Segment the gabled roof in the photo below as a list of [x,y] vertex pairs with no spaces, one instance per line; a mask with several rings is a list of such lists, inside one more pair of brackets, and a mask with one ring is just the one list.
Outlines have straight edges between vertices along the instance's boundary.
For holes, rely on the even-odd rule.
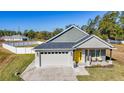
[[[76,41],[80,40],[81,37],[86,37],[84,36],[90,35],[76,26],[74,25],[73,25],[63,31],[57,35],[46,41],[47,42],[78,42]],[[73,29],[73,30],[72,31],[72,29]],[[70,31],[71,31],[71,32],[70,33]],[[75,37],[74,38],[74,36],[75,36]]]
[[[83,48],[114,48],[113,46],[100,38],[94,35],[90,35],[86,33],[87,32],[81,30],[81,29],[74,25],[71,26],[62,32],[50,39],[44,43],[43,43],[40,45],[35,47],[34,49],[36,50],[40,50],[44,49],[42,50],[49,49],[68,49]],[[65,33],[66,33],[67,36],[67,33],[65,32],[68,32],[71,28],[75,28],[79,30],[77,31],[79,31],[85,34],[86,35],[80,36],[79,35],[79,39],[75,41],[71,42],[65,42],[64,41],[66,41],[66,38],[65,38],[63,42],[54,42],[50,42],[53,40],[59,37]],[[69,37],[66,36],[67,38],[72,39],[76,36],[74,35],[73,35]],[[69,31],[69,35],[71,34]]]
[[[78,41],[76,43],[74,42],[53,42],[43,43],[40,45],[34,48],[35,50],[46,49],[61,49],[59,50],[64,49],[69,49],[84,48],[115,48],[113,46],[100,38],[94,35],[89,35],[87,36],[86,36],[82,38]],[[99,41],[94,42],[96,41],[93,41],[92,44],[91,42],[89,46],[85,43],[89,42],[89,40],[93,39],[91,38],[95,38],[99,40]],[[82,45],[84,44],[84,46],[83,47],[79,47]],[[99,44],[100,41],[100,46]]]
[[103,40],[97,36],[96,35],[92,35],[83,40],[79,40],[82,41],[78,43],[73,46],[73,48],[114,48],[114,46],[113,46],[107,42]]
[[89,35],[87,36],[86,36],[80,39],[79,41],[75,42],[54,42],[42,43],[41,45],[37,46],[34,48],[35,50],[42,49],[72,49],[73,47],[73,46],[86,39],[90,36]]

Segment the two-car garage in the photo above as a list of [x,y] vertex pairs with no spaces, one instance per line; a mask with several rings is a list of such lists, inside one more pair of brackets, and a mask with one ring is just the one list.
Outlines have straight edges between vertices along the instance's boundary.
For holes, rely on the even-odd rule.
[[41,63],[39,63],[41,67],[47,67],[52,66],[50,67],[54,66],[53,67],[57,66],[55,67],[67,66],[71,66],[72,68],[73,64],[73,59],[71,51],[57,51],[51,52],[53,51],[49,51],[45,52],[41,52],[39,53],[40,55],[39,56],[39,60],[36,60],[40,62]]

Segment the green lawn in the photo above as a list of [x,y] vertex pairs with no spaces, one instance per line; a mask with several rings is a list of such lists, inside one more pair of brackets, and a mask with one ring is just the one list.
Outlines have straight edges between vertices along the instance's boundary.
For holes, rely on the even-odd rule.
[[0,80],[9,80],[13,81],[17,80],[21,80],[21,78],[17,75],[14,74],[17,72],[22,73],[26,68],[34,59],[34,55],[32,54],[21,54],[17,55],[7,51],[7,50],[4,49],[0,47]]
[[119,64],[121,63],[115,61],[113,62],[114,66],[113,67],[109,67],[101,68],[103,67],[90,68],[86,68],[90,74],[89,76],[77,76],[77,79],[81,81],[88,81],[86,80],[91,81],[107,81],[120,80],[124,80],[124,64]]
[[[21,80],[21,78],[17,75],[14,74],[17,72],[22,73],[26,68],[34,59],[34,55],[32,54],[26,54],[22,55],[24,54],[17,55],[12,53],[5,49],[1,47],[0,48],[0,80],[8,80],[12,81]],[[100,67],[90,68],[86,68],[90,74],[89,76],[77,76],[77,79],[83,81],[98,81],[98,80],[102,81],[105,80],[103,81],[114,80],[124,80],[124,62],[119,62],[118,59],[115,61],[113,61],[113,65],[115,66],[111,67]]]

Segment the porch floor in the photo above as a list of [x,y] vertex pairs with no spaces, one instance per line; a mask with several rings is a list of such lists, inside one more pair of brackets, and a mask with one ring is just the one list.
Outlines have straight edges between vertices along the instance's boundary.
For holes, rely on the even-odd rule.
[[98,65],[105,66],[103,65],[108,65],[110,64],[105,61],[101,62],[91,62],[91,65]]
[[98,62],[96,61],[97,62],[92,62],[88,64],[87,63],[87,62],[80,65],[81,66],[85,66],[83,67],[88,66],[94,66],[98,65],[103,66],[107,66],[112,65],[112,61],[107,60],[107,61]]

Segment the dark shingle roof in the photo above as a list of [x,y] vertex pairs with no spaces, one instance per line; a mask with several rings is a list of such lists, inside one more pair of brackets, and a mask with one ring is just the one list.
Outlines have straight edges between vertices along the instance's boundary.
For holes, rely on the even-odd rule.
[[84,37],[75,43],[77,44],[83,41],[91,36],[92,35],[88,35]]
[[35,47],[34,49],[61,49],[72,48],[73,46],[74,45],[76,44],[74,43],[69,43],[61,42],[63,43],[55,42],[57,43],[53,42],[55,43],[52,42],[50,43],[44,43],[40,45]]
[[35,47],[34,49],[64,49],[71,48],[75,45],[84,40],[90,37],[90,35],[87,36],[81,39],[75,43],[76,42],[53,42],[43,43],[40,45]]

